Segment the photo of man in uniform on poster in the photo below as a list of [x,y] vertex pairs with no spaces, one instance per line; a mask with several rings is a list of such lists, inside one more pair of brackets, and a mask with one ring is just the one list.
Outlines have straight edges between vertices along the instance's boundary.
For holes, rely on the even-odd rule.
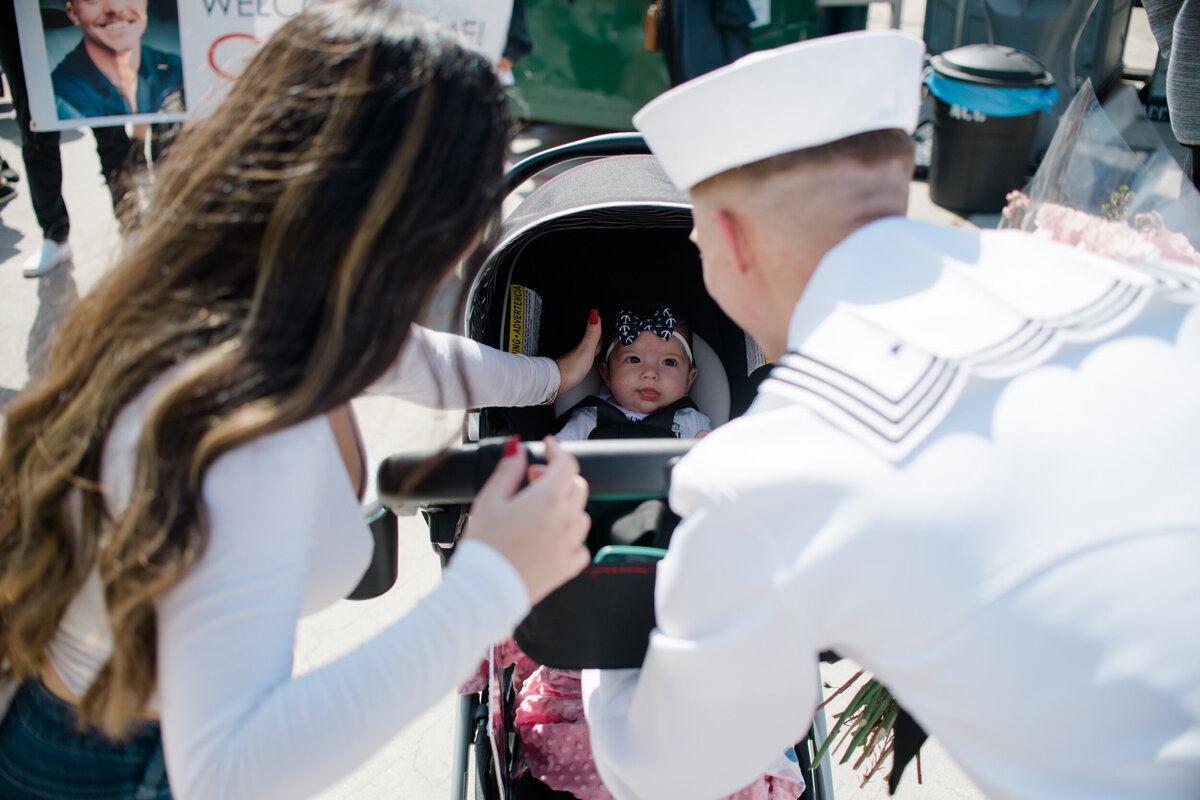
[[178,17],[175,3],[162,0],[65,0],[43,0],[42,4],[47,54],[59,120],[185,111]]

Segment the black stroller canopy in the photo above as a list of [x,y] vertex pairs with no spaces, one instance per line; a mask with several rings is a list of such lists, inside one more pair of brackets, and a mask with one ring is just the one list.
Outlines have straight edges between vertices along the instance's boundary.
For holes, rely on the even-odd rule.
[[653,155],[628,155],[597,159],[581,164],[551,179],[529,195],[504,223],[502,235],[506,238],[514,232],[526,229],[568,212],[581,212],[587,209],[626,205],[636,208],[680,208],[691,211],[688,195],[673,185]]
[[[597,308],[606,327],[612,324],[618,310],[632,305],[669,304],[715,352],[728,375],[732,407],[739,412],[748,404],[757,382],[749,377],[762,363],[743,331],[724,314],[704,288],[699,252],[689,238],[693,219],[688,196],[672,184],[656,159],[649,155],[618,155],[588,161],[559,174],[535,189],[502,224],[494,246],[485,258],[470,293],[466,332],[471,338],[512,352],[557,357],[576,346],[591,308]],[[542,412],[504,411],[505,424],[483,426],[486,435],[514,429],[527,436],[544,434],[553,417],[541,420]],[[537,417],[538,422],[522,423],[525,416]]]
[[[673,186],[653,156],[633,155],[603,158],[578,165],[553,178],[532,192],[502,224],[496,245],[485,260],[471,292],[468,334],[488,344],[502,344],[501,325],[507,293],[502,288],[517,282],[524,286],[544,286],[548,313],[578,320],[571,333],[577,338],[590,307],[604,308],[610,295],[618,303],[635,293],[672,294],[670,283],[692,284],[687,293],[693,293],[699,279],[699,254],[687,239],[691,226],[691,207],[686,194]],[[553,350],[566,342],[546,341],[538,354],[560,355]],[[677,269],[688,271],[686,275],[675,274]],[[568,285],[556,285],[567,278]]]

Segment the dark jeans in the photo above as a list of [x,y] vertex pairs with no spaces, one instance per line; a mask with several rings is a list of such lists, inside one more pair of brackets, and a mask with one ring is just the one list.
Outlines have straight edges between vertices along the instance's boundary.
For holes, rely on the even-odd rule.
[[[29,195],[44,238],[61,242],[67,239],[70,227],[68,214],[62,193],[62,169],[59,132],[36,132],[30,130],[30,114],[17,33],[13,0],[0,0],[0,64],[12,93],[12,100],[21,137],[22,155],[27,174]],[[129,188],[125,175],[127,162],[131,152],[131,142],[123,127],[93,128],[102,171],[112,196],[114,209],[118,209]]]
[[89,800],[172,800],[164,763],[158,722],[149,720],[136,722],[128,738],[116,743],[93,728],[80,731],[71,705],[49,693],[39,681],[31,681],[20,688],[0,726],[0,800],[58,800],[62,798],[77,798]]

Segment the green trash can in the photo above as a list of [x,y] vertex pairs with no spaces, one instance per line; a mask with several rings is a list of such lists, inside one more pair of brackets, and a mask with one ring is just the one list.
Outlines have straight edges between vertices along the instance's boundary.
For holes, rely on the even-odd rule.
[[[632,114],[672,85],[671,72],[662,51],[646,51],[644,22],[651,0],[527,0],[526,14],[533,50],[513,66],[514,85],[509,87],[510,111],[518,119],[612,130],[632,130]],[[758,0],[745,6],[757,15],[749,28],[749,47],[753,50],[769,48],[811,37],[816,30],[816,0]],[[693,0],[659,0],[665,16],[680,9]],[[669,35],[669,26],[659,34]],[[699,5],[709,8],[709,0]]]

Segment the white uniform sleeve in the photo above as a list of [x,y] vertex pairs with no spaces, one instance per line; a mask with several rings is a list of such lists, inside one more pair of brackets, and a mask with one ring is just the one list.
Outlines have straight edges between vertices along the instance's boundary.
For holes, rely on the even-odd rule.
[[490,546],[469,540],[461,543],[439,586],[403,618],[348,655],[309,673],[292,678],[292,653],[305,580],[310,570],[314,519],[340,465],[316,457],[303,425],[250,443],[219,458],[206,474],[203,491],[211,532],[208,548],[193,570],[158,603],[158,671],[165,756],[176,799],[305,798],[351,771],[476,667],[488,644],[506,636],[528,610],[528,596],[514,568]]
[[670,798],[705,800],[737,792],[763,773],[786,749],[802,739],[811,722],[818,686],[817,660],[812,650],[800,647],[806,636],[795,628],[800,609],[789,609],[772,587],[771,546],[761,527],[773,522],[753,519],[754,510],[737,513],[711,503],[688,516],[675,532],[666,558],[660,563],[656,597],[657,621],[641,670],[583,671],[583,692],[593,751],[600,775],[617,800]]
[[506,353],[458,335],[434,331],[413,324],[409,339],[395,364],[367,390],[373,393],[396,396],[426,407],[449,408],[502,407],[535,405],[545,401],[557,390],[560,380],[559,370],[553,359]]

